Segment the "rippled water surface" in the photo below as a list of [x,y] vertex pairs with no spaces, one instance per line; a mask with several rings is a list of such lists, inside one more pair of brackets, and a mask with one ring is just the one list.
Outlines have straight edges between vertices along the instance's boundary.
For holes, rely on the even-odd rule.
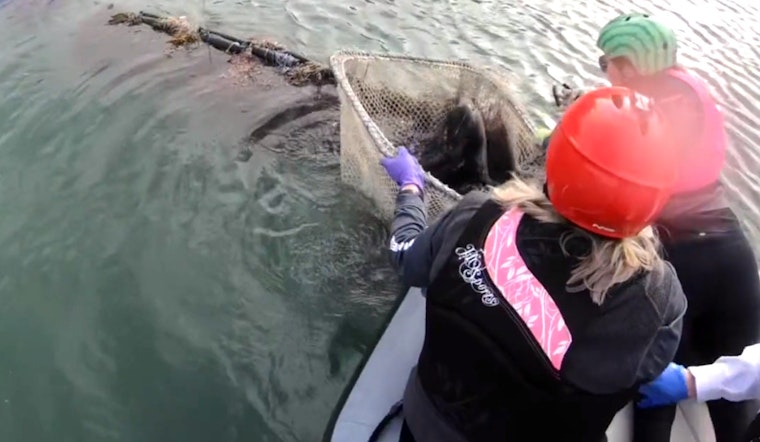
[[[0,441],[316,441],[320,437],[334,403],[399,290],[383,249],[388,227],[374,216],[372,205],[339,183],[337,108],[333,91],[290,87],[265,69],[251,82],[238,81],[224,55],[204,48],[167,54],[164,36],[143,27],[105,27],[110,12],[139,10],[187,16],[190,21],[242,37],[268,37],[322,62],[337,48],[354,48],[502,64],[519,78],[517,88],[538,121],[552,116],[547,90],[556,80],[597,81],[595,30],[613,15],[635,5],[609,1],[531,1],[295,0],[116,2],[112,11],[104,1],[0,0],[0,191]],[[758,239],[758,130],[759,8],[751,1],[675,1],[663,12],[683,38],[682,61],[707,78],[727,112],[733,144],[725,179],[749,232]],[[235,162],[236,154],[247,147],[254,153],[248,162]],[[311,112],[287,112],[312,106]],[[638,5],[653,13],[652,3]]]

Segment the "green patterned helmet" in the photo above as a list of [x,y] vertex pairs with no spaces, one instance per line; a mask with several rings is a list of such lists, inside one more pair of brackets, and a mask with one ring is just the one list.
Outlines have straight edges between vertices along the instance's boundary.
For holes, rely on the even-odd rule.
[[676,65],[677,40],[673,30],[646,14],[638,13],[620,15],[606,24],[601,30],[596,45],[609,58],[624,57],[628,59],[641,75],[649,75]]

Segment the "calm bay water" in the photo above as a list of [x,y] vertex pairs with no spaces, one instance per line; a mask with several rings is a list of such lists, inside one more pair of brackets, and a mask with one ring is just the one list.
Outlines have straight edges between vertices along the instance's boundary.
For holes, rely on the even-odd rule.
[[[18,442],[110,441],[318,441],[336,399],[400,289],[383,250],[388,227],[374,216],[372,206],[339,182],[337,105],[323,96],[321,110],[267,127],[251,146],[247,136],[282,111],[317,101],[314,89],[286,87],[277,76],[263,71],[252,84],[237,82],[224,55],[203,48],[166,55],[165,37],[144,27],[105,27],[110,12],[143,10],[188,17],[189,21],[238,36],[268,36],[292,49],[322,61],[340,47],[496,63],[516,74],[518,90],[537,120],[550,119],[549,87],[557,80],[597,81],[595,32],[610,16],[636,6],[609,1],[539,2],[358,0],[317,2],[294,0],[117,2],[110,11],[104,1],[0,0],[0,196],[0,440]],[[753,239],[760,236],[758,209],[758,81],[760,34],[755,29],[760,10],[750,1],[705,2],[677,0],[663,12],[684,39],[682,61],[707,78],[727,112],[733,145],[724,179]],[[239,149],[251,148],[254,156],[246,163],[234,161]],[[637,6],[654,12],[651,2]]]

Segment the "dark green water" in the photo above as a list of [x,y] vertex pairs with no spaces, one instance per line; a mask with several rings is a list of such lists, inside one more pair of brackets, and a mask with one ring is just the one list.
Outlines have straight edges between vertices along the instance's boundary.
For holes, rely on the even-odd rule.
[[[241,36],[270,36],[293,49],[322,60],[339,47],[401,52],[424,56],[484,59],[506,66],[520,78],[517,87],[538,120],[549,116],[548,89],[557,78],[595,78],[594,30],[619,10],[614,5],[595,1],[549,2],[351,0],[346,2],[272,1],[117,2],[114,11],[95,1],[4,0],[0,14],[0,202],[0,441],[22,442],[115,441],[318,441],[333,405],[400,288],[383,252],[388,229],[365,200],[339,183],[337,111],[335,105],[266,130],[247,163],[233,161],[251,133],[280,111],[314,101],[314,89],[284,87],[276,76],[262,72],[252,84],[239,84],[222,55],[202,49],[165,56],[165,37],[145,28],[105,27],[109,12],[141,9],[187,16],[191,21]],[[758,238],[758,80],[760,36],[755,29],[759,9],[750,2],[689,2],[670,2],[668,15],[684,38],[683,62],[705,75],[727,109],[733,142],[726,182],[751,234]]]

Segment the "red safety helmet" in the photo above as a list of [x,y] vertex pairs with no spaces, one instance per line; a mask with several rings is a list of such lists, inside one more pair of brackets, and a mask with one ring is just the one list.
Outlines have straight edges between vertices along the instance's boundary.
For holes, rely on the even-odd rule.
[[557,212],[581,228],[605,237],[622,238],[636,235],[656,218],[670,198],[677,176],[677,152],[668,139],[664,121],[654,108],[650,99],[624,87],[604,87],[586,93],[568,108],[551,138],[548,148],[546,166],[547,194]]

